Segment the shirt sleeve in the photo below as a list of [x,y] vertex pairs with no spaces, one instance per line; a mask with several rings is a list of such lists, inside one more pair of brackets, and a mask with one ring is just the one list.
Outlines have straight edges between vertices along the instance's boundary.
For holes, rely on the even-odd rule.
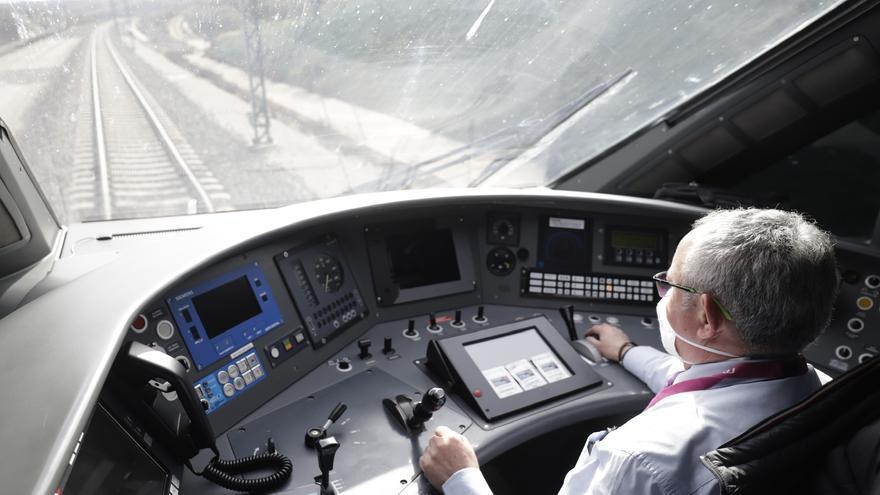
[[635,455],[618,450],[603,447],[602,442],[598,442],[591,453],[583,452],[575,467],[567,475],[558,495],[614,495],[618,494],[663,495],[669,493],[664,484],[654,476],[657,470],[646,464]]
[[453,474],[442,486],[444,495],[492,495],[492,492],[487,483],[484,477],[479,469],[470,467],[461,469]]
[[666,386],[668,380],[674,373],[683,371],[684,365],[680,360],[666,353],[649,346],[636,346],[627,351],[622,362],[623,367],[642,381],[655,393]]

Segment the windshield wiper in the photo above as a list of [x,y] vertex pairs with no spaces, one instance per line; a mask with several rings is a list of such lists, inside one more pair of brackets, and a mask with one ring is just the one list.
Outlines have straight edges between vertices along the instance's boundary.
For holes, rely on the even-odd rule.
[[[441,171],[479,157],[489,161],[476,179],[470,182],[471,187],[478,185],[502,168],[505,164],[536,144],[544,137],[588,106],[599,97],[624,80],[633,73],[633,69],[629,68],[605,81],[592,87],[564,105],[541,117],[522,120],[516,124],[505,127],[466,145],[413,165],[408,176],[380,185],[384,190],[408,187],[420,178],[433,175]],[[495,152],[499,156],[490,156]]]
[[475,159],[488,161],[477,178],[469,183],[470,187],[478,185],[500,169],[507,163],[533,146],[545,136],[564,123],[599,97],[624,80],[633,73],[633,69],[629,68],[621,73],[589,89],[564,105],[541,117],[522,120],[516,124],[504,127],[470,143],[414,164],[404,170],[397,168],[389,168],[388,173],[382,177],[357,187],[358,191],[396,190],[417,187],[420,180],[426,180],[438,173]]

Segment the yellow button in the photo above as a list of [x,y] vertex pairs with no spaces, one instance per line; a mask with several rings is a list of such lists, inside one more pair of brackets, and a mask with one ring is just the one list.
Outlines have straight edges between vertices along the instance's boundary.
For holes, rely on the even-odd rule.
[[864,310],[868,310],[872,308],[874,304],[874,300],[868,297],[862,296],[857,299],[857,305],[859,309]]

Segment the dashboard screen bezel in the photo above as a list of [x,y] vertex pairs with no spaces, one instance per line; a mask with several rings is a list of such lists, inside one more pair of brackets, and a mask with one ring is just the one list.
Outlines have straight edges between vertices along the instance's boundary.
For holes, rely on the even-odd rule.
[[[283,325],[285,320],[282,315],[275,296],[259,263],[246,263],[221,273],[203,282],[177,291],[165,298],[176,325],[197,370],[201,371],[209,368],[236,351]],[[231,326],[213,337],[208,334],[193,303],[193,299],[243,276],[247,277],[249,286],[262,311],[247,319]]]
[[[378,305],[386,307],[404,303],[423,300],[474,291],[477,286],[473,256],[466,227],[456,218],[440,218],[367,226],[366,231],[366,242],[371,271]],[[388,237],[436,232],[441,230],[449,230],[452,235],[452,240],[459,277],[455,280],[406,288],[402,288],[395,283],[389,253]]]
[[[452,371],[455,390],[465,400],[486,420],[494,421],[508,415],[533,408],[539,405],[564,396],[601,385],[604,380],[583,361],[570,344],[546,317],[542,316],[495,327],[471,334],[466,334],[433,341],[428,350],[428,368],[439,374],[445,374],[437,368]],[[498,396],[478,365],[467,350],[467,346],[495,340],[531,329],[536,330],[551,351],[573,376],[504,398]],[[437,351],[443,356],[436,356]]]

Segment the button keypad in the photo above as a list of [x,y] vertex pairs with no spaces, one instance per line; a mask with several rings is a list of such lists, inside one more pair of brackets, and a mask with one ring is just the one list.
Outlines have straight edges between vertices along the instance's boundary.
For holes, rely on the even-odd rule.
[[229,401],[234,399],[256,383],[265,377],[265,372],[256,351],[252,351],[243,356],[239,355],[234,362],[225,364],[217,370],[201,379],[194,385],[200,398],[204,398],[208,403],[207,413],[209,414]]
[[611,277],[595,275],[575,275],[548,273],[532,271],[524,274],[523,283],[523,291],[525,295],[534,296],[567,297],[616,302],[635,302],[650,303],[657,301],[653,281],[649,280],[623,277]]

